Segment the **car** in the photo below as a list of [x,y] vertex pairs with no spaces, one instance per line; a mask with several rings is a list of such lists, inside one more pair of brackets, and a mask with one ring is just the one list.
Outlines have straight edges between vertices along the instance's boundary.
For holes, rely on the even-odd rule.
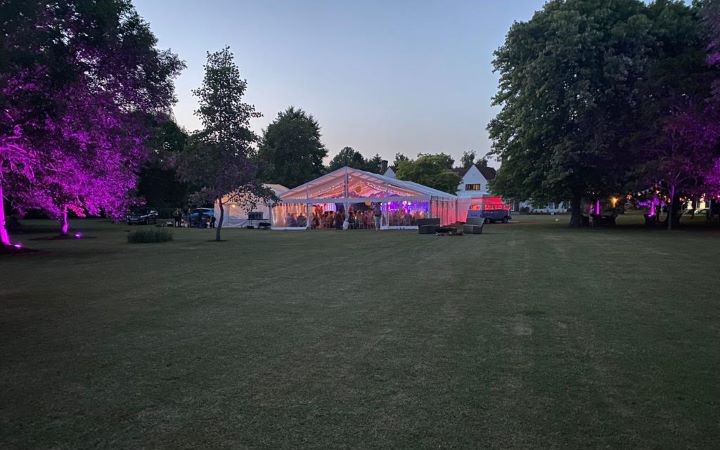
[[139,224],[147,225],[151,223],[156,224],[159,213],[156,210],[143,208],[131,211],[126,217],[126,221],[128,225]]
[[688,209],[684,210],[682,214],[683,216],[698,217],[703,217],[707,216],[708,208],[700,208],[698,209]]
[[191,210],[189,217],[189,227],[203,228],[207,227],[209,223],[211,218],[214,217],[214,208],[198,208]]

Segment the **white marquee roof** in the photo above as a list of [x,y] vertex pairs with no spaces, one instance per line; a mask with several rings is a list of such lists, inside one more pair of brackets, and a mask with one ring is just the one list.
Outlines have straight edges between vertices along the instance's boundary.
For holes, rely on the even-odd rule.
[[[271,190],[275,195],[279,197],[283,193],[288,191],[290,189],[280,184],[270,184],[266,183],[262,185],[262,186]],[[249,197],[253,195],[248,193],[243,193],[238,196],[229,194],[224,196],[222,200],[224,204],[235,203],[242,203],[242,201],[236,201],[240,198]],[[259,203],[265,203],[265,201],[259,201]]]
[[347,167],[343,167],[297,187],[289,190],[279,195],[281,202],[290,203],[303,203],[307,200],[320,201],[330,203],[337,200],[357,202],[387,200],[428,200],[432,197],[447,199],[456,199],[455,195],[451,194],[416,183]]

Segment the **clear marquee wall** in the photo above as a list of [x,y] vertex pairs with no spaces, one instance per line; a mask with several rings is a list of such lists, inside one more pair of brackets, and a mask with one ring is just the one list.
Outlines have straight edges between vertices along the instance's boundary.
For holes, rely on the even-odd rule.
[[439,218],[442,224],[454,223],[458,218],[458,202],[456,196],[418,184],[345,167],[279,195],[280,201],[271,208],[272,228],[277,229],[336,228],[346,218],[353,228],[374,228],[373,212],[379,204],[382,216],[381,227],[387,229],[417,228],[417,220],[428,218]]

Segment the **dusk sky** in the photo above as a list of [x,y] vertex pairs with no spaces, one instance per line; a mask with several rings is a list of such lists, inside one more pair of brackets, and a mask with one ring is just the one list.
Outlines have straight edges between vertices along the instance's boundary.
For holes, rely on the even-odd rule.
[[135,0],[136,9],[151,25],[161,48],[171,48],[188,64],[176,83],[179,101],[174,110],[178,122],[191,131],[201,126],[193,113],[198,105],[190,92],[201,84],[206,53],[230,45],[248,87],[246,98],[264,117],[252,120],[252,128],[259,133],[283,110],[292,105],[310,112],[320,122],[324,143],[332,156],[345,146],[351,146],[368,156],[378,153],[391,161],[398,151],[414,158],[419,153],[447,152],[458,160],[464,150],[475,149],[479,156],[489,151],[490,145],[485,127],[496,111],[489,105],[498,85],[491,64],[494,50],[501,45],[513,21],[526,21],[544,4],[543,0],[494,0],[463,2],[339,1],[287,1],[175,0],[172,4],[155,0]]

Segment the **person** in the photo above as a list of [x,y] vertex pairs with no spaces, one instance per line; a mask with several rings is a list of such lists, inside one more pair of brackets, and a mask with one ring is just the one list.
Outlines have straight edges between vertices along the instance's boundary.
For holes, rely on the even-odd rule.
[[334,222],[334,212],[332,211],[328,211],[325,220],[325,228],[329,229],[333,228]]
[[174,212],[174,227],[177,228],[181,227],[182,223],[182,212],[179,207]]
[[413,220],[413,218],[409,210],[405,212],[403,219],[403,225],[405,226],[409,226],[414,225]]
[[215,228],[216,219],[214,215],[210,217],[210,229]]
[[380,203],[375,203],[373,209],[374,220],[375,230],[378,231],[380,230],[382,213]]
[[356,213],[352,210],[350,210],[348,220],[349,228],[351,229],[355,229],[357,228],[357,224]]
[[341,230],[343,229],[344,215],[341,211],[336,211],[335,216],[335,229],[337,230]]

